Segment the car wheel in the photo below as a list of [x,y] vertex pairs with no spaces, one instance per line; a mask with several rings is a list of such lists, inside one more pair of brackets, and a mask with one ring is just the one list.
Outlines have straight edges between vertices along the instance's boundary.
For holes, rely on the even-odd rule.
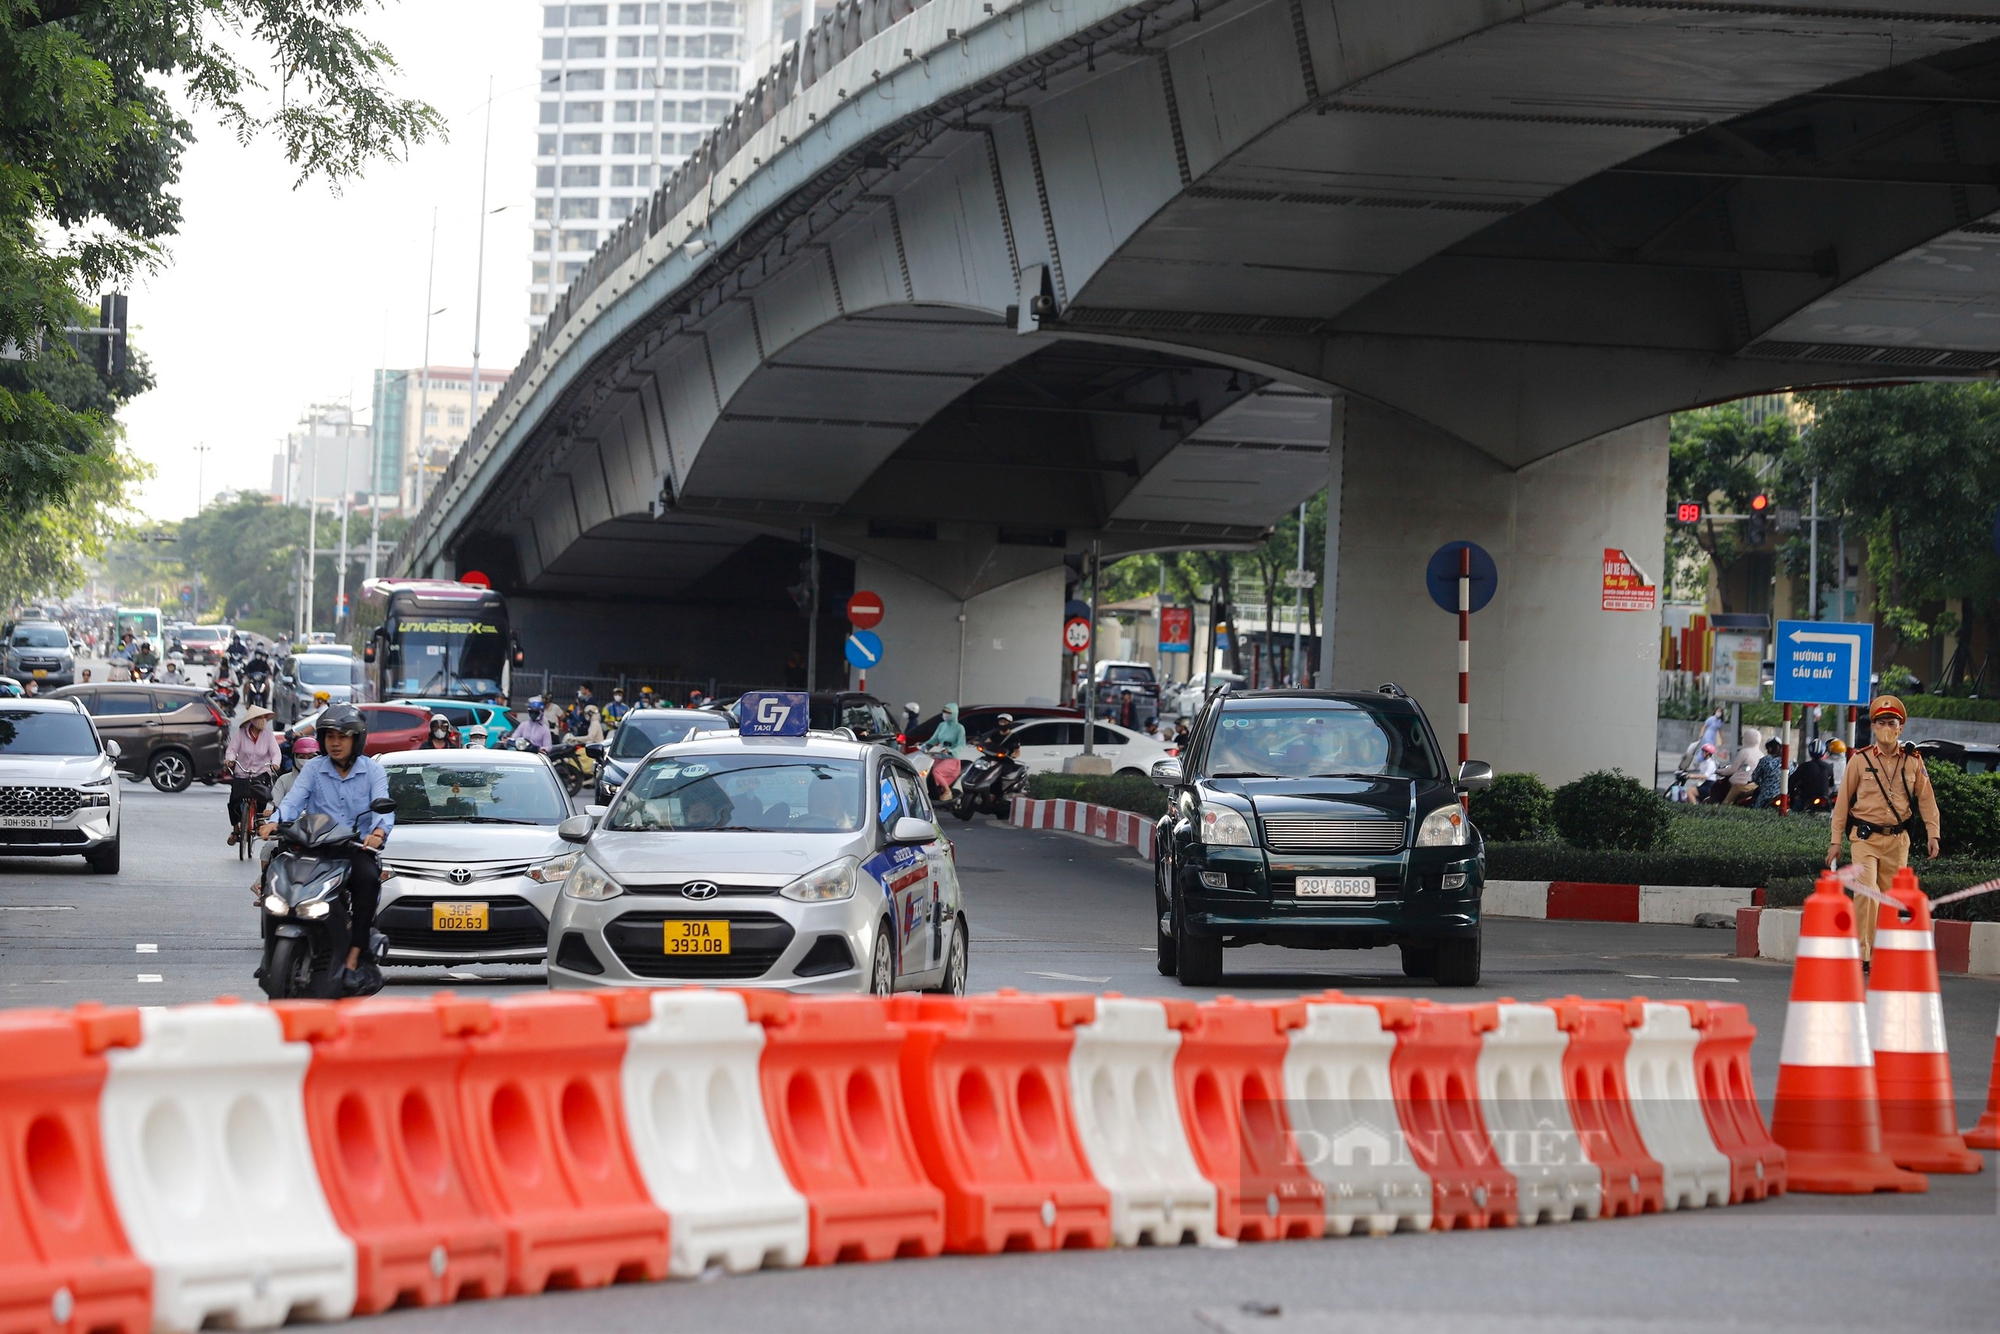
[[121,856],[121,840],[115,836],[111,841],[85,853],[84,858],[90,870],[95,873],[103,875],[115,875],[119,873]]
[[888,996],[894,993],[894,978],[892,929],[886,919],[879,924],[870,964],[868,994],[879,996]]
[[1476,929],[1474,934],[1467,938],[1448,940],[1439,944],[1432,976],[1439,985],[1453,987],[1469,987],[1479,984],[1481,973],[1481,936]]
[[939,986],[930,990],[935,994],[962,996],[967,993],[969,974],[969,933],[964,916],[960,913],[955,915],[953,933],[947,950],[944,976]]
[[1434,945],[1400,945],[1402,973],[1408,978],[1429,978],[1434,974],[1437,958],[1437,950]]
[[1176,975],[1183,986],[1213,986],[1222,984],[1224,973],[1222,940],[1218,937],[1204,938],[1187,933],[1185,908],[1182,904],[1174,915],[1175,935]]
[[182,792],[188,788],[192,779],[192,764],[187,754],[181,750],[167,749],[154,754],[149,764],[148,775],[153,785],[161,792],[172,794]]
[[1173,922],[1171,898],[1165,887],[1171,883],[1171,863],[1164,856],[1156,858],[1155,869],[1156,967],[1162,976],[1175,976],[1177,953]]

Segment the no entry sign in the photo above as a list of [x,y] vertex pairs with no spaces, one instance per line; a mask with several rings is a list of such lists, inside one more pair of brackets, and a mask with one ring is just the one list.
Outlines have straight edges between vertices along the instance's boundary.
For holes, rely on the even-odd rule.
[[884,606],[880,597],[872,592],[863,590],[852,594],[846,605],[846,614],[851,624],[859,629],[871,629],[880,623],[884,615]]

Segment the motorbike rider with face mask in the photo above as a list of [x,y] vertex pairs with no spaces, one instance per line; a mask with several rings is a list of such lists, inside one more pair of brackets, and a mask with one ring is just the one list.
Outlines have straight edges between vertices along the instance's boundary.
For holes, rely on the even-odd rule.
[[370,809],[371,802],[388,797],[387,773],[378,762],[362,753],[368,729],[364,716],[350,704],[328,706],[314,726],[321,754],[305,764],[273,817],[258,833],[267,840],[275,835],[277,823],[290,822],[307,813],[323,814],[363,834],[363,841],[342,851],[352,868],[347,887],[351,902],[350,935],[342,991],[347,994],[371,994],[383,985],[382,975],[371,957],[364,963],[362,957],[375,916],[380,886],[379,851],[394,825],[394,814],[378,814]]
[[524,743],[536,750],[545,753],[551,748],[555,740],[544,718],[545,702],[538,694],[529,700],[526,708],[527,719],[514,729],[509,738],[511,742]]

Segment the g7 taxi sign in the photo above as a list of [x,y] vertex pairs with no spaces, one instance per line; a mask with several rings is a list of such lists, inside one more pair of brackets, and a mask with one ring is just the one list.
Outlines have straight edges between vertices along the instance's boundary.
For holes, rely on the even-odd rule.
[[805,692],[747,692],[738,701],[739,734],[746,737],[789,736],[804,736],[807,730],[809,719],[809,700]]
[[1774,697],[1779,702],[1866,707],[1871,696],[1873,624],[1779,620],[1774,655]]

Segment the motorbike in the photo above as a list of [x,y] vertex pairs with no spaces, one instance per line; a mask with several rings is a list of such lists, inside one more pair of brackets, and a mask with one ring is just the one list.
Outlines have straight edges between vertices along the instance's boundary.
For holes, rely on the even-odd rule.
[[235,686],[227,681],[211,685],[207,693],[222,711],[225,717],[232,716],[236,711],[240,696]]
[[962,820],[969,820],[981,810],[996,816],[1007,812],[1012,797],[1026,788],[1027,770],[1018,760],[981,744],[978,757],[965,767],[959,778],[957,797],[953,804],[953,813]]
[[[262,921],[264,943],[261,963],[254,976],[269,999],[338,998],[347,950],[350,946],[351,908],[346,886],[353,869],[347,860],[326,855],[343,852],[362,838],[352,827],[322,814],[308,814],[279,827],[274,847],[266,847],[256,892]],[[387,937],[371,930],[366,952],[379,963],[386,951]],[[384,797],[370,804],[371,811],[384,815],[395,810],[394,800]]]
[[270,707],[270,677],[267,672],[253,671],[244,676],[243,700],[250,707]]
[[573,796],[591,781],[591,776],[586,766],[585,745],[581,740],[566,739],[551,748],[547,755],[568,793]]

